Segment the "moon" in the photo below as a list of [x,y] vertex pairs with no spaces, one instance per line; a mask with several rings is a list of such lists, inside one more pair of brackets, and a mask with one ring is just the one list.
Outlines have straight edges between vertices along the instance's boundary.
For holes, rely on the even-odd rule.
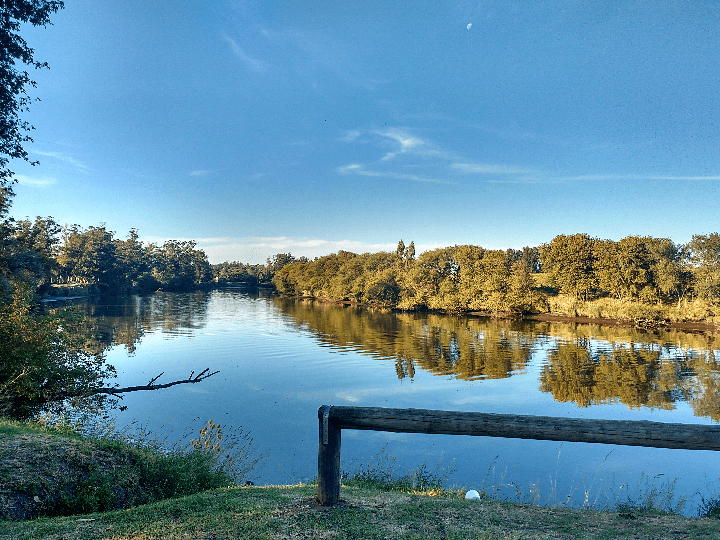
[[472,26],[472,23],[470,23],[467,25],[467,29],[470,30]]

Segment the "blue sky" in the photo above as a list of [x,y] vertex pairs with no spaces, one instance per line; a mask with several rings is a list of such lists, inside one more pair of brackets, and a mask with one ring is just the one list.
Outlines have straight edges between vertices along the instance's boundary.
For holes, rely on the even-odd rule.
[[52,68],[34,73],[40,98],[26,118],[36,127],[29,155],[41,165],[11,164],[20,179],[11,213],[17,218],[52,215],[61,224],[99,225],[103,223],[121,239],[135,227],[143,240],[195,239],[213,261],[261,262],[278,251],[314,257],[343,249],[359,252],[394,249],[399,239],[415,242],[419,250],[468,243],[496,249],[541,244],[560,234],[583,233],[616,240],[634,234],[668,237],[679,243],[720,229],[720,5],[717,1],[615,2],[554,1],[390,2],[353,1],[271,2],[122,0],[68,0],[49,28],[22,31],[37,57]]

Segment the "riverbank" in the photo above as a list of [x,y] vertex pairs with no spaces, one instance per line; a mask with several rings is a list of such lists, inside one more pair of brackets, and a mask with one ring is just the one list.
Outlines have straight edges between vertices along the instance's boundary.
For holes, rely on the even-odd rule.
[[[677,304],[646,304],[633,301],[604,298],[585,301],[562,295],[545,295],[549,311],[542,313],[493,312],[469,311],[462,314],[484,318],[514,319],[531,320],[545,322],[560,322],[614,326],[636,327],[651,330],[658,328],[666,328],[690,331],[720,331],[720,309],[707,302],[700,300],[685,300]],[[96,285],[54,285],[45,290],[42,296],[44,302],[98,295],[102,293]],[[273,289],[269,286],[243,283],[210,283],[196,286],[196,290],[207,290],[219,288],[256,289]],[[367,308],[364,304],[356,301],[312,296],[305,294],[296,298],[335,305]],[[126,294],[138,293],[141,291],[130,291]],[[394,309],[388,311],[402,311]]]
[[[23,422],[0,417],[0,520],[22,521],[42,516],[53,516],[122,509],[232,484],[242,479],[242,475],[255,465],[247,453],[240,455],[244,462],[238,462],[238,436],[230,431],[230,441],[224,440],[221,454],[214,446],[222,436],[218,425],[206,426],[189,448],[166,446],[143,430],[116,433],[112,422],[88,422],[85,427],[60,420],[49,424],[42,420]],[[92,432],[94,436],[84,436],[83,432]]]
[[[642,328],[648,330],[663,328],[695,332],[700,331],[715,332],[720,330],[720,309],[703,300],[688,300],[678,304],[669,305],[659,304],[645,304],[638,302],[608,298],[584,301],[563,295],[546,295],[548,311],[543,313],[533,313],[470,311],[458,313],[462,315],[490,319],[505,319],[586,324]],[[303,300],[311,300],[326,304],[373,309],[359,302],[312,296],[306,294],[294,297]],[[440,310],[426,310],[425,311],[441,314],[449,314]],[[385,311],[403,312],[399,308]]]
[[[43,302],[47,302],[67,300],[112,293],[103,292],[96,284],[49,284],[42,287],[40,291],[40,297]],[[229,282],[195,284],[190,290],[235,289],[247,290],[245,289],[273,289],[272,285],[262,284],[253,284]],[[136,289],[117,291],[115,294],[153,294],[156,290]],[[178,292],[188,292],[183,290]]]
[[[183,496],[181,491],[146,504],[127,498],[112,510],[59,517],[44,517],[21,521],[0,521],[0,540],[120,539],[189,538],[223,539],[268,538],[391,538],[578,539],[655,539],[720,538],[720,520],[708,517],[690,518],[656,510],[647,500],[624,504],[612,511],[535,506],[490,499],[465,500],[464,489],[443,489],[432,481],[408,483],[401,480],[379,481],[373,476],[365,474],[344,480],[339,503],[331,507],[320,507],[316,501],[317,487],[314,483],[282,486],[229,486],[203,490]],[[27,508],[46,504],[61,494],[74,501],[80,495],[87,500],[107,498],[103,490],[120,488],[123,495],[132,495],[131,478],[139,486],[158,483],[158,474],[149,468],[128,468],[128,454],[136,454],[132,461],[137,462],[137,450],[79,436],[67,426],[49,428],[3,421],[0,442],[0,500],[4,508],[19,501]],[[103,484],[100,473],[112,469],[121,471],[117,486]],[[185,478],[178,483],[197,484],[194,479]],[[150,464],[163,460],[159,454]],[[67,480],[75,477],[76,486]],[[151,454],[145,449],[143,459]]]
[[314,484],[289,486],[231,487],[207,491],[186,497],[166,500],[126,510],[20,522],[0,522],[0,540],[25,540],[81,538],[88,540],[103,539],[260,539],[273,538],[292,539],[325,538],[352,539],[391,538],[395,539],[482,538],[488,540],[550,539],[557,540],[583,539],[608,540],[633,538],[639,540],[659,539],[720,538],[720,520],[705,518],[691,518],[627,508],[614,512],[541,507],[490,500],[466,500],[459,497],[440,497],[427,493],[398,493],[360,487],[343,487],[339,505],[326,508],[316,504]]

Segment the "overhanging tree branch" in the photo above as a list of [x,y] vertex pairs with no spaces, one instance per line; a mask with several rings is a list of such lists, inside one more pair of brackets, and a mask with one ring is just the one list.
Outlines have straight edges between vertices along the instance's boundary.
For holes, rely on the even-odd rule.
[[167,388],[181,384],[196,383],[206,379],[220,372],[218,371],[210,372],[209,367],[196,375],[193,370],[187,379],[174,381],[169,383],[161,384],[154,384],[164,373],[163,372],[153,378],[145,385],[120,388],[111,387],[99,388],[93,390],[92,394],[98,394],[102,393],[114,395],[136,391],[151,390],[157,390]]

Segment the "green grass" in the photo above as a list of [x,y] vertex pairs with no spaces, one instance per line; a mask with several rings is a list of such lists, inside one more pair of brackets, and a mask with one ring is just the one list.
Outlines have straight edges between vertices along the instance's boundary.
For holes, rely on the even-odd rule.
[[[661,490],[648,480],[644,495],[616,502],[614,511],[578,510],[516,503],[485,498],[481,501],[464,500],[464,490],[444,488],[448,472],[439,465],[432,470],[425,465],[398,475],[394,468],[394,458],[383,451],[350,474],[344,474],[339,505],[327,508],[316,504],[317,485],[246,487],[235,485],[227,470],[218,469],[218,461],[204,461],[210,449],[226,438],[217,424],[207,423],[183,452],[169,450],[144,434],[129,437],[135,445],[129,444],[105,424],[93,430],[99,438],[82,437],[78,425],[65,421],[50,423],[21,423],[0,419],[0,495],[7,490],[7,479],[15,474],[12,489],[30,499],[38,497],[48,510],[46,487],[58,494],[55,512],[44,511],[45,516],[24,521],[0,521],[0,540],[49,539],[167,539],[194,538],[216,540],[242,538],[394,538],[405,539],[443,538],[520,539],[667,539],[720,537],[719,501],[713,498],[703,499],[702,518],[688,518],[674,514],[669,506],[672,484]],[[131,493],[148,495],[146,502],[135,498],[125,509],[116,509],[118,488],[132,484]],[[79,472],[71,488],[59,481]],[[69,516],[48,516],[53,513],[73,513]]]
[[420,493],[431,494],[435,496],[445,496],[456,497],[462,491],[458,489],[450,489],[446,487],[448,476],[454,471],[444,468],[440,462],[431,470],[427,464],[422,464],[415,469],[400,473],[395,470],[395,457],[387,453],[387,449],[383,447],[378,454],[370,458],[368,462],[360,465],[352,472],[345,472],[341,474],[342,484],[346,486],[357,487],[382,491],[393,491],[409,493]]
[[720,520],[689,518],[673,515],[647,515],[635,512],[601,512],[542,507],[491,500],[469,501],[456,497],[440,497],[343,485],[339,505],[328,508],[318,506],[315,497],[317,488],[314,484],[293,486],[235,487],[212,490],[180,498],[175,498],[125,510],[68,517],[44,518],[23,522],[0,522],[0,539],[27,540],[94,539],[135,540],[192,538],[197,539],[323,538],[352,539],[356,538],[445,539],[478,538],[490,540],[511,539],[645,539],[720,538]]

